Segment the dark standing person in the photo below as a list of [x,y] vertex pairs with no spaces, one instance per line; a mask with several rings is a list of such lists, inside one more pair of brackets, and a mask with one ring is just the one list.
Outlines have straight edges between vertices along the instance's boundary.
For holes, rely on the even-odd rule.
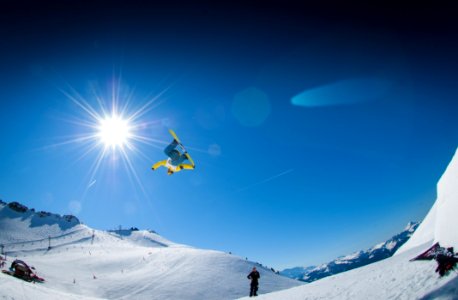
[[257,296],[257,294],[259,283],[260,274],[256,269],[254,266],[251,272],[247,277],[247,278],[251,280],[250,289],[250,297]]

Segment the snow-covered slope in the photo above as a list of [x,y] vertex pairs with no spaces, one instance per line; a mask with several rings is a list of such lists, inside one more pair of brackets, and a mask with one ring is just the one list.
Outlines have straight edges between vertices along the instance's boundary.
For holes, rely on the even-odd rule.
[[285,276],[307,282],[312,282],[320,279],[329,276],[367,265],[387,258],[393,255],[399,247],[401,247],[412,235],[420,223],[415,222],[410,222],[403,231],[384,242],[380,243],[373,247],[365,251],[358,251],[349,255],[338,258],[328,263],[315,267],[302,268],[302,273],[300,268],[288,269],[279,273]]
[[403,245],[392,257],[366,266],[325,278],[303,286],[259,296],[258,299],[274,299],[303,300],[334,299],[339,300],[354,299],[393,299],[402,300],[419,299],[424,300],[429,299],[454,300],[458,299],[458,278],[457,273],[453,272],[446,277],[439,277],[435,270],[438,264],[434,261],[408,261],[424,251],[431,246],[433,242],[438,241],[445,246],[453,246],[458,250],[458,218],[454,217],[458,209],[458,150],[438,183],[437,200],[424,220],[408,242]]
[[[0,242],[4,247],[8,260],[6,267],[17,257],[34,266],[39,276],[46,279],[45,284],[32,284],[0,273],[0,299],[164,299],[233,299],[247,294],[249,282],[246,276],[255,264],[240,257],[217,251],[199,249],[174,243],[153,232],[136,230],[126,230],[110,232],[95,230],[81,224],[76,219],[49,214],[40,214],[29,209],[15,210],[4,203],[0,203]],[[267,292],[298,286],[299,282],[280,276],[258,265],[263,281],[263,287]]]

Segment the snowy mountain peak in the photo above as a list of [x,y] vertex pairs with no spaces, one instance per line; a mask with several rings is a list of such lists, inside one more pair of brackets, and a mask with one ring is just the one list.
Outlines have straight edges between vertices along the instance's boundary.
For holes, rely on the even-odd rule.
[[36,212],[34,208],[30,209],[26,206],[18,202],[13,202],[7,203],[1,200],[0,201],[0,208],[4,216],[12,218],[20,217],[24,219],[25,218],[34,218],[43,219],[42,222],[36,221],[35,226],[39,226],[40,223],[44,224],[57,223],[71,223],[61,227],[68,227],[68,225],[76,225],[81,223],[78,218],[72,215],[63,215],[55,214],[48,212],[44,211],[40,211]]
[[419,224],[418,222],[410,221],[407,225],[403,231],[413,232],[415,231]]
[[0,205],[0,228],[3,228],[0,232],[0,240],[4,243],[14,243],[24,241],[38,240],[46,238],[50,236],[58,236],[67,231],[79,230],[82,225],[76,216],[69,215],[61,215],[43,211],[35,211],[35,209],[30,209],[26,206],[17,202],[13,202],[7,203],[1,200]]

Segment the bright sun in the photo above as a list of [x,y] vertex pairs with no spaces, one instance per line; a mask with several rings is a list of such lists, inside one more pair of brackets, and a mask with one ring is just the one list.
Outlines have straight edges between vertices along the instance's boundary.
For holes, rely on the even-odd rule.
[[123,119],[120,116],[114,115],[111,116],[99,121],[98,133],[97,135],[100,139],[103,144],[107,147],[115,148],[118,147],[122,147],[128,143],[132,135],[131,132],[131,127],[128,121]]
[[[149,157],[142,152],[141,144],[162,148],[165,142],[152,138],[148,135],[142,135],[158,121],[143,119],[146,113],[155,107],[159,98],[166,90],[161,92],[150,99],[143,99],[137,110],[130,109],[129,104],[135,103],[134,95],[128,90],[124,90],[115,78],[112,82],[112,86],[106,91],[111,91],[112,95],[105,95],[94,87],[93,92],[89,97],[98,106],[94,106],[74,89],[69,87],[70,91],[61,90],[80,110],[69,122],[79,125],[79,130],[77,134],[57,145],[74,144],[82,149],[83,153],[80,158],[87,156],[95,159],[89,170],[87,189],[91,188],[98,179],[98,172],[108,164],[113,169],[119,165],[123,166],[130,181],[138,186],[147,198],[148,197],[134,165],[140,157],[149,161]],[[141,100],[137,100],[139,105]]]

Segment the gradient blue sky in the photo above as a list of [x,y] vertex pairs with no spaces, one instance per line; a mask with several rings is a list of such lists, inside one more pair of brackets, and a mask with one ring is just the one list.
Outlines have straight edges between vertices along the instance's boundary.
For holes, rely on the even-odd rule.
[[[0,71],[0,117],[2,122],[0,156],[0,198],[8,202],[17,201],[36,209],[64,214],[73,213],[91,227],[102,229],[133,226],[153,230],[174,241],[198,247],[229,251],[278,269],[292,266],[318,264],[350,252],[367,248],[396,234],[411,220],[421,220],[435,201],[435,186],[458,145],[458,76],[456,7],[406,6],[389,7],[376,4],[306,4],[294,1],[254,1],[245,3],[215,4],[205,2],[148,4],[134,1],[111,5],[102,1],[92,3],[57,1],[43,5],[7,2],[1,8]],[[86,143],[67,143],[92,130],[81,123],[92,118],[68,96],[78,97],[99,112],[101,108],[97,96],[109,108],[115,95],[119,106],[127,106],[126,115],[139,111],[147,102],[149,109],[136,119],[136,134],[149,138],[148,143],[134,142],[137,150],[128,152],[130,167],[126,167],[122,154],[109,155],[101,161],[96,173],[91,171],[102,148]],[[188,147],[197,165],[196,170],[167,176],[165,170],[153,172],[149,169],[155,161],[163,159],[162,148],[171,140],[167,128],[173,128]]]

